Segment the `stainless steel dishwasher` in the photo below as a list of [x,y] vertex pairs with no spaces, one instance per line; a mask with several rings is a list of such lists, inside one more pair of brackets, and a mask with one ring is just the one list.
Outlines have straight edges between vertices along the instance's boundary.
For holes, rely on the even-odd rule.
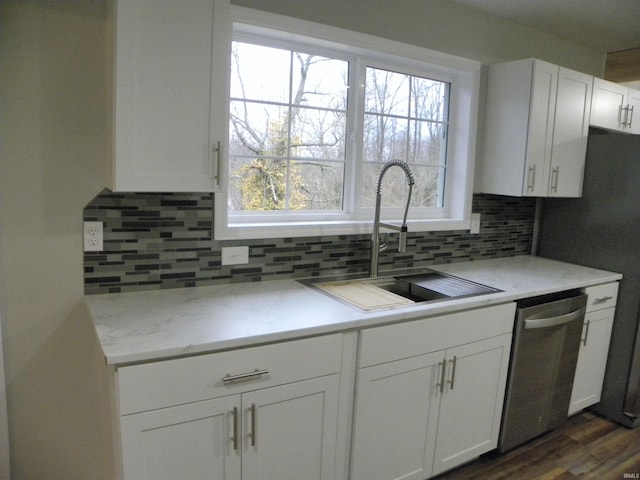
[[579,348],[587,297],[578,290],[572,290],[559,293],[526,299],[518,302],[508,380],[498,450],[505,451],[560,425],[567,419],[570,400]]

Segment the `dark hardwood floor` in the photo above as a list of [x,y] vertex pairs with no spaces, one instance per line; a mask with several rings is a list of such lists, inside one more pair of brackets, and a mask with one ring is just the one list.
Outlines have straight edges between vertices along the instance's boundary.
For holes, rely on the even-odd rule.
[[558,429],[543,435],[511,451],[501,454],[491,452],[471,463],[436,477],[439,480],[566,480],[574,479],[609,480],[631,478],[640,478],[640,428],[631,430],[589,412],[583,412],[570,418],[567,423]]

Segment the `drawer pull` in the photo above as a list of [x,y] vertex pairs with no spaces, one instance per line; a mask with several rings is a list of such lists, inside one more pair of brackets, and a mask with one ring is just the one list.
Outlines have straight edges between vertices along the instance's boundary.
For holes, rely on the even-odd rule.
[[613,297],[611,296],[603,296],[605,297],[601,297],[594,299],[593,303],[594,305],[599,304],[605,303],[608,301],[613,299]]
[[224,384],[232,383],[238,381],[250,380],[259,377],[263,375],[269,374],[269,369],[256,369],[253,371],[234,375],[228,374],[223,377],[222,380]]

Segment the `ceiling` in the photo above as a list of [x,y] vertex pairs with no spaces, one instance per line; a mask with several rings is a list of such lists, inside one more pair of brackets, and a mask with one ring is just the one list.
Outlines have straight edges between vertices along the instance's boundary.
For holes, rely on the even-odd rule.
[[498,16],[512,21],[603,52],[611,52],[636,48],[640,48],[640,0],[451,0],[456,3],[470,7],[492,15]]

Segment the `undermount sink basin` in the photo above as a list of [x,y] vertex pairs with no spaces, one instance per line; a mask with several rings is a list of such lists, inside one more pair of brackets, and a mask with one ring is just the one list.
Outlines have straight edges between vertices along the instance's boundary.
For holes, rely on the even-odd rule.
[[300,282],[318,289],[336,299],[356,306],[366,310],[401,307],[423,303],[457,299],[499,292],[500,290],[464,279],[429,270],[421,273],[414,274],[347,280],[330,280],[326,279],[306,280]]

